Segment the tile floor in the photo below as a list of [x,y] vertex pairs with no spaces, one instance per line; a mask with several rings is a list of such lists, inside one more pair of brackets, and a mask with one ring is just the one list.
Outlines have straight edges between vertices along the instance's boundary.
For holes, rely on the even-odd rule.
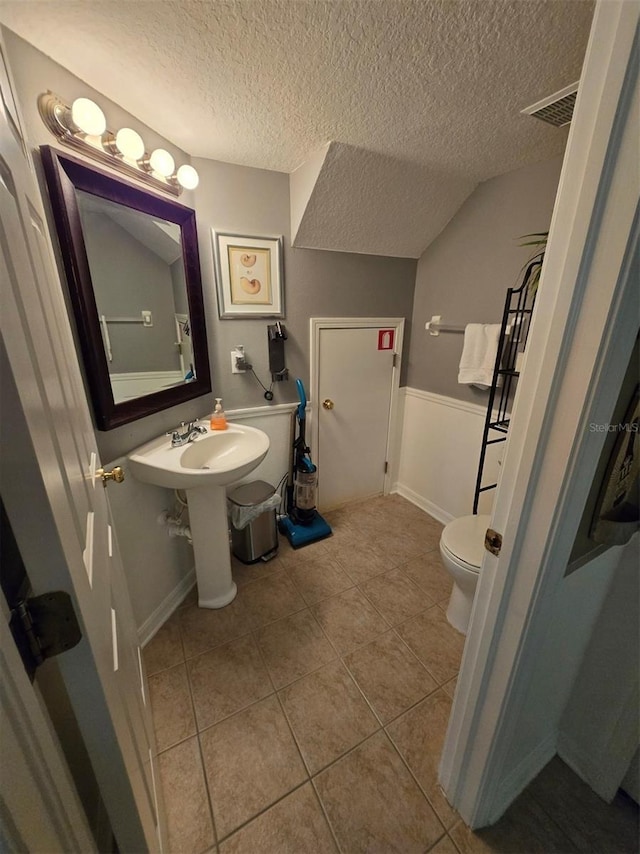
[[637,814],[625,799],[608,808],[561,763],[554,759],[495,827],[473,834],[441,795],[436,776],[464,640],[444,618],[451,585],[438,557],[439,524],[401,497],[388,495],[326,515],[335,532],[331,538],[295,552],[282,539],[277,559],[250,567],[233,562],[239,593],[232,604],[218,612],[198,609],[192,593],[144,650],[172,852],[234,854],[316,854],[323,852],[470,854],[477,852],[636,852]]

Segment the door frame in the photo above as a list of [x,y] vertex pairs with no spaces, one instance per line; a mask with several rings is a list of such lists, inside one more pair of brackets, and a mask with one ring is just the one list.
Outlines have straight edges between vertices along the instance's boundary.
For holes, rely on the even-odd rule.
[[504,534],[502,550],[498,559],[485,552],[456,694],[440,767],[440,781],[449,800],[472,829],[492,824],[555,753],[558,730],[514,766],[506,765],[554,604],[606,434],[585,429],[586,425],[609,420],[638,330],[637,285],[630,270],[638,245],[638,184],[636,127],[638,123],[637,39],[638,6],[631,2],[601,2],[597,3],[553,215],[539,293],[490,527]]
[[388,464],[383,483],[383,495],[387,495],[391,490],[399,442],[399,395],[404,335],[405,317],[343,317],[319,318],[311,317],[310,322],[310,397],[311,457],[319,463],[319,430],[315,428],[319,423],[319,365],[320,337],[323,329],[339,329],[381,327],[393,328],[395,332],[393,353],[395,357],[392,373],[389,413],[389,423],[386,446],[386,460]]

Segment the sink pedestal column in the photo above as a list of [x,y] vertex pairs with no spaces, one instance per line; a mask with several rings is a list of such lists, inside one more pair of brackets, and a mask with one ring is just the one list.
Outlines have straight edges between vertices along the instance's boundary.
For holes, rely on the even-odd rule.
[[226,497],[225,487],[220,486],[188,488],[187,495],[190,525],[194,551],[198,593],[198,606],[204,608],[221,608],[228,604],[235,598],[237,591],[236,585],[232,578],[227,518]]

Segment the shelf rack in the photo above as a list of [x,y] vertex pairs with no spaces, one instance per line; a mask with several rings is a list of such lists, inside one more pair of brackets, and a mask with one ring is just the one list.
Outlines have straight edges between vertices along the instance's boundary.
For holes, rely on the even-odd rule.
[[542,260],[534,260],[527,266],[522,283],[518,288],[508,288],[505,300],[497,353],[488,402],[482,441],[479,464],[474,495],[473,514],[477,514],[480,496],[485,492],[497,488],[497,482],[483,485],[483,477],[488,446],[506,441],[510,423],[509,411],[515,392],[519,375],[516,364],[518,354],[524,352],[536,295],[531,293],[528,284],[533,275],[542,264]]

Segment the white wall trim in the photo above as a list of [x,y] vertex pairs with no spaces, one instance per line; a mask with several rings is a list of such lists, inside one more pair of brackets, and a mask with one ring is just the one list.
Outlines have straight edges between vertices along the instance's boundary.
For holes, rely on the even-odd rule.
[[436,393],[410,387],[406,386],[404,390],[405,395],[440,405],[456,409],[475,415],[479,415],[484,419],[487,411],[487,407],[482,405],[446,396]]
[[241,409],[225,410],[227,418],[232,419],[243,419],[260,418],[264,416],[280,415],[293,412],[297,408],[297,404],[293,403],[283,404],[267,405],[255,407],[250,407]]
[[171,615],[179,606],[192,588],[196,585],[196,579],[195,568],[192,568],[179,582],[138,629],[138,639],[141,647],[146,646]]
[[400,483],[395,483],[392,488],[392,492],[399,494],[424,511],[433,518],[445,525],[453,520],[454,516],[408,487]]

